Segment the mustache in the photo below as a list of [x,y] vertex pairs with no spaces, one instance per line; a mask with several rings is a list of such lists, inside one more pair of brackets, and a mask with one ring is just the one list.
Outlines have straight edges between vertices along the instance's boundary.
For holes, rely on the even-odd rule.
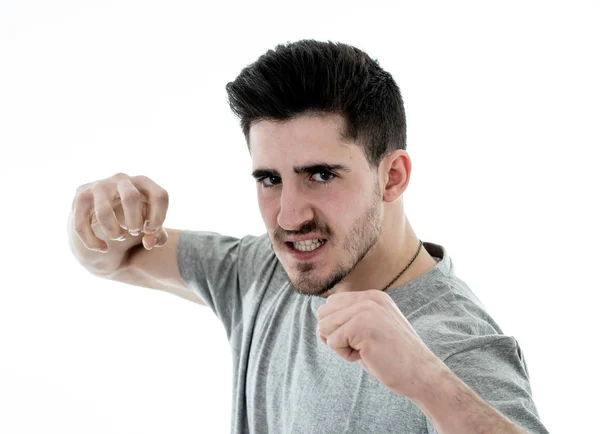
[[275,241],[282,242],[285,238],[296,235],[303,235],[311,233],[317,233],[322,234],[328,239],[330,239],[332,234],[331,230],[326,226],[320,229],[318,223],[314,220],[313,220],[304,224],[296,231],[287,231],[283,229],[279,226],[274,230],[273,237]]

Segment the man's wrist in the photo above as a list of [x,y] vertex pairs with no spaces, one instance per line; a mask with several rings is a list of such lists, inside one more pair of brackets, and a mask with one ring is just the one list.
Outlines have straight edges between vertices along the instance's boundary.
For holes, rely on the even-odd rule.
[[441,360],[436,357],[435,359],[427,363],[419,373],[418,377],[415,380],[415,386],[414,393],[406,397],[419,406],[422,406],[436,398],[436,395],[440,388],[451,379],[454,374],[452,372]]

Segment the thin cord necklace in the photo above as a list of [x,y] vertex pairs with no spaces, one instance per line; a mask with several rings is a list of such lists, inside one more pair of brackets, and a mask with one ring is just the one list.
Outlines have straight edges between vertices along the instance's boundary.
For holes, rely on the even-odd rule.
[[385,291],[403,274],[414,261],[418,255],[420,251],[423,244],[423,243],[420,239],[420,244],[418,249],[414,257],[413,258],[405,268],[381,291]]

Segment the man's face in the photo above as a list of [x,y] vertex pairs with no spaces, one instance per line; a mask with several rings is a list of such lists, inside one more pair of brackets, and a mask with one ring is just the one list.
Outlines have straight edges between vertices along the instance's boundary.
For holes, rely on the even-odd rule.
[[322,295],[346,277],[377,242],[382,228],[382,203],[377,173],[370,168],[361,148],[354,144],[344,143],[341,138],[342,118],[336,115],[310,116],[304,115],[285,122],[261,121],[251,126],[249,139],[253,165],[253,174],[257,181],[257,193],[260,210],[270,238],[272,247],[293,285],[299,293],[310,295]]

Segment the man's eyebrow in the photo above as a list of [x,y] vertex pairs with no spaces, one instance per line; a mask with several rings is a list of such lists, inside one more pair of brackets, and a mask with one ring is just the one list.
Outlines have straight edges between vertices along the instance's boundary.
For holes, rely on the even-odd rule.
[[[348,166],[341,164],[334,164],[322,162],[317,162],[299,166],[295,166],[293,171],[297,174],[311,174],[329,171],[330,172],[337,172],[341,171],[346,172],[350,172],[351,170]],[[252,176],[257,179],[270,176],[281,177],[280,173],[276,169],[258,168],[252,172]]]

